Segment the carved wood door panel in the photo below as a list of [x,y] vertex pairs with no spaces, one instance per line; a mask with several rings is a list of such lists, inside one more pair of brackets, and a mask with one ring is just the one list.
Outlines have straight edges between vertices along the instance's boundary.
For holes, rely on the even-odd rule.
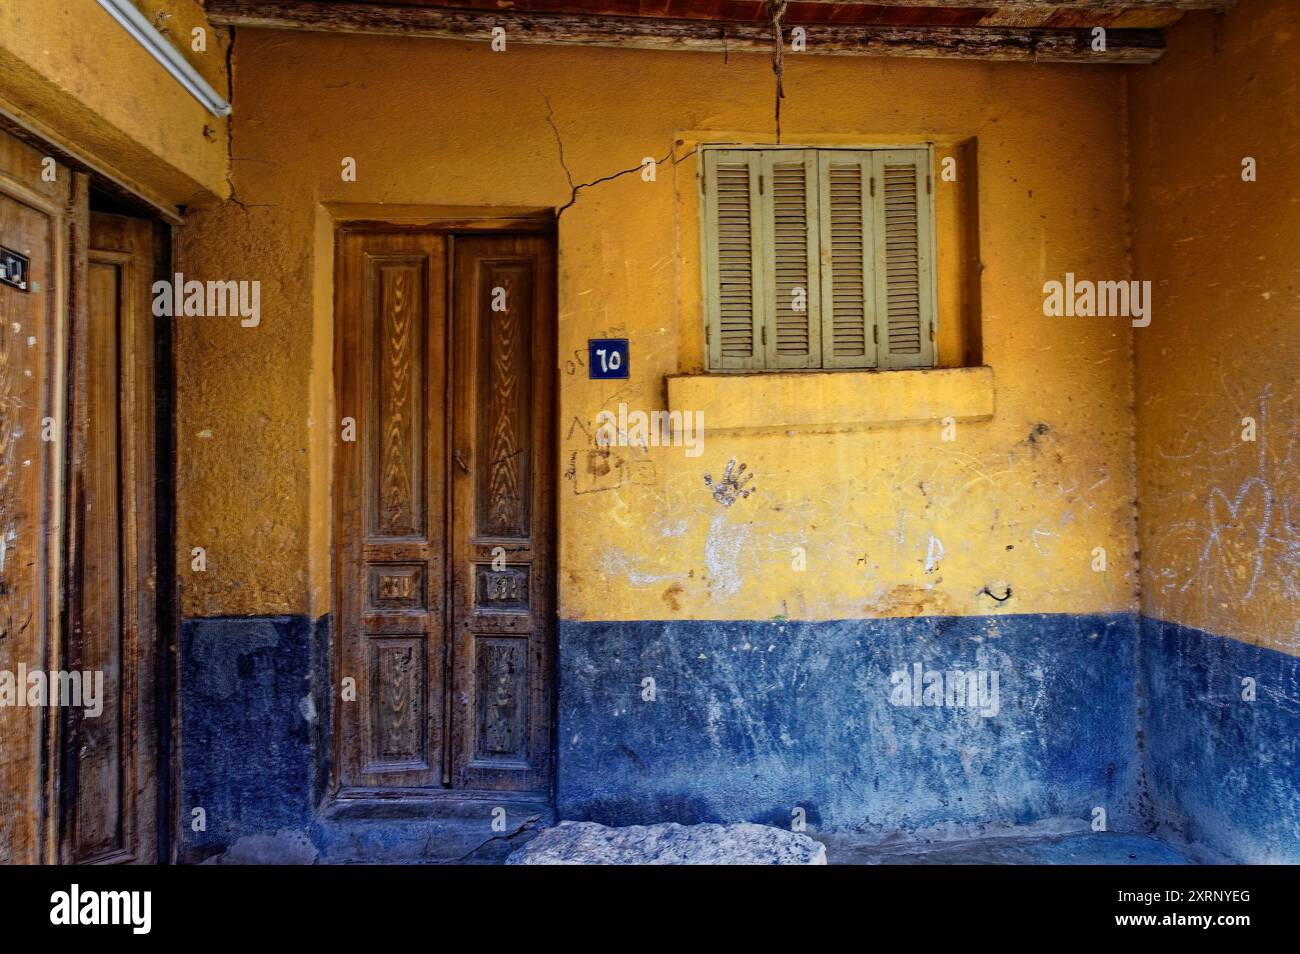
[[453,603],[452,784],[460,788],[538,792],[549,788],[551,757],[550,677],[551,543],[553,497],[552,404],[554,265],[553,241],[546,236],[476,236],[457,239],[455,249],[454,444],[459,463],[454,477]]
[[[342,229],[338,235],[336,361],[340,426],[335,487],[336,608],[339,679],[355,679],[355,699],[337,702],[337,784],[341,796],[502,791],[545,792],[550,782],[550,675],[551,393],[554,259],[549,239],[535,236],[457,235],[430,230],[379,231]],[[504,310],[492,310],[494,289],[504,289]]]
[[444,785],[446,493],[446,238],[432,234],[343,232],[340,245],[338,348],[339,417],[343,419],[335,497],[341,679],[355,679],[355,702],[345,694],[339,703],[340,783],[347,789],[427,788]]

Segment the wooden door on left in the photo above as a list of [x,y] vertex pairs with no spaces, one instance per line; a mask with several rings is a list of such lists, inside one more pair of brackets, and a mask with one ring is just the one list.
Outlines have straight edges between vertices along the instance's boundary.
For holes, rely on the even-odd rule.
[[149,863],[158,861],[159,718],[158,714],[159,652],[156,622],[154,344],[151,286],[155,275],[155,226],[147,220],[92,212],[85,272],[85,320],[73,325],[65,669],[103,675],[97,716],[82,707],[63,710],[59,789],[60,817],[59,859],[68,863]]
[[41,178],[41,153],[0,131],[0,244],[6,273],[0,278],[0,680],[0,787],[0,864],[30,864],[49,860],[52,828],[49,806],[52,779],[47,752],[51,731],[48,709],[18,703],[18,693],[26,692],[25,673],[58,665],[58,537],[60,442],[53,440],[62,424],[61,395],[57,386],[65,342],[69,206],[75,201],[68,175],[49,184]]

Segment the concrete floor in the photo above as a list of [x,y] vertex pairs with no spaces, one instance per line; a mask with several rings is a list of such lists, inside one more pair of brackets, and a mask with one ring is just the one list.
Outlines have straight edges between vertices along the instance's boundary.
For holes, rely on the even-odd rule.
[[[1162,842],[1150,836],[1130,834],[1081,832],[1070,834],[1045,835],[1041,834],[884,846],[865,843],[851,835],[830,834],[813,836],[827,846],[828,863],[835,865],[1187,865],[1195,863]],[[508,837],[490,840],[469,854],[454,859],[461,864],[498,864],[539,832],[531,827]]]
[[[1038,833],[1013,836],[892,844],[866,843],[861,836],[840,833],[810,834],[827,846],[828,864],[837,865],[1183,865],[1196,863],[1161,841],[1146,835],[1111,833]],[[336,825],[323,851],[311,850],[311,857],[289,859],[230,851],[206,863],[263,863],[273,861],[310,864],[365,863],[498,865],[554,821],[549,811],[543,810],[505,833],[493,834],[486,830],[482,818],[443,817],[438,819],[368,821],[358,826]],[[283,851],[277,841],[271,854]]]
[[1193,863],[1167,845],[1149,836],[1113,833],[1089,833],[1063,835],[989,838],[965,841],[893,846],[863,845],[843,836],[829,835],[820,839],[827,845],[828,863],[833,864],[885,864],[928,865],[953,864],[1028,865],[1180,865]]
[[[1029,834],[1006,837],[986,837],[967,840],[887,845],[863,843],[859,837],[839,834],[813,835],[826,846],[829,865],[1185,865],[1197,864],[1173,848],[1151,836],[1134,834],[1077,832],[1069,834]],[[463,864],[501,864],[509,854],[536,836],[541,827],[530,826],[521,831],[485,842],[469,852],[451,860]]]

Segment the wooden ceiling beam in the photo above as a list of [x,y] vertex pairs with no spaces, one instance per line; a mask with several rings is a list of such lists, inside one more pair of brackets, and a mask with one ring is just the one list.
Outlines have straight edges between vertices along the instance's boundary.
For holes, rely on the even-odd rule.
[[[489,41],[493,27],[505,27],[508,42],[581,45],[683,51],[770,53],[773,45],[768,24],[589,15],[541,14],[507,11],[485,12],[367,3],[301,2],[289,4],[266,0],[207,0],[207,15],[213,24],[317,32],[394,35],[443,39]],[[1108,29],[1105,52],[1093,52],[1091,30],[988,27],[873,26],[817,24],[808,26],[807,50],[810,54],[939,58],[969,58],[1008,61],[1136,64],[1156,61],[1163,51],[1163,37],[1157,29]]]
[[1058,9],[1085,12],[1092,10],[1102,13],[1112,13],[1118,10],[1227,10],[1237,0],[790,0],[794,2],[842,6],[857,6],[868,5],[893,7],[940,8],[973,8],[1054,10]]

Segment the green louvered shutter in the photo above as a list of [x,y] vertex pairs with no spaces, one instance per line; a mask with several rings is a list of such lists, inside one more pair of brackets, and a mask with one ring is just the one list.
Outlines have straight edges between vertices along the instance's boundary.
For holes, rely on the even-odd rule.
[[760,249],[762,227],[759,187],[762,154],[756,151],[730,150],[709,150],[704,153],[704,230],[706,314],[710,368],[719,369],[755,369],[764,367],[762,323],[765,310],[764,301],[763,262]]
[[893,368],[931,367],[935,360],[933,222],[929,149],[862,150],[706,149],[703,155],[704,214],[702,222],[709,367],[715,370]]
[[819,157],[822,368],[869,368],[877,365],[876,324],[874,214],[870,186],[873,164],[871,152],[823,150]]
[[821,337],[818,226],[817,155],[814,150],[769,150],[763,155],[760,206],[763,229],[762,234],[763,284],[766,320],[763,335],[767,368],[817,368],[821,366]]
[[874,152],[876,264],[876,304],[879,345],[879,366],[883,368],[930,367],[934,362],[934,314],[928,150],[887,150]]

